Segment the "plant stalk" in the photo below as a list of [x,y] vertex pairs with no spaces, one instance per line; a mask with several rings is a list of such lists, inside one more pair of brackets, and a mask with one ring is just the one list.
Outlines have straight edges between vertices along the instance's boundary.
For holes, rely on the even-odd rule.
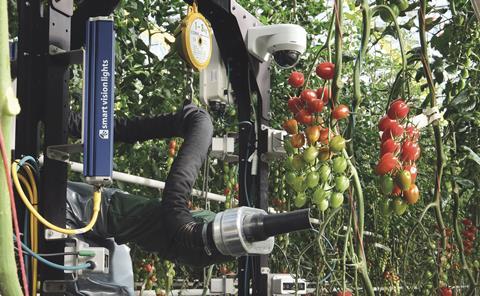
[[[12,236],[13,231],[12,222],[10,198],[7,183],[7,177],[9,173],[4,171],[3,164],[0,167],[0,252],[2,259],[0,262],[0,294],[11,296],[23,295],[18,278]],[[7,0],[0,0],[0,125],[2,129],[5,141],[5,145],[7,152],[8,167],[11,162],[9,153],[11,150],[11,126],[15,109],[19,102],[13,97],[13,92],[11,88],[10,65],[8,36],[8,25]]]

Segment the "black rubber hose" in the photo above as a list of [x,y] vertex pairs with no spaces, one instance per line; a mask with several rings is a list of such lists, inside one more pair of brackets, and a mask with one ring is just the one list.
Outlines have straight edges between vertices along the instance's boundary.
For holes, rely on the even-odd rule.
[[[232,260],[232,258],[221,255],[216,249],[212,236],[212,226],[208,225],[205,239],[202,232],[205,224],[195,221],[188,207],[188,200],[200,170],[208,154],[213,134],[213,126],[209,113],[193,104],[185,104],[179,112],[171,114],[115,120],[115,140],[119,142],[133,143],[137,141],[175,137],[182,137],[184,140],[173,163],[166,181],[162,199],[150,199],[146,201],[139,198],[126,196],[120,193],[115,194],[104,208],[108,211],[109,226],[106,234],[112,235],[118,243],[134,242],[145,250],[157,252],[164,258],[190,265],[206,265],[218,262]],[[72,114],[69,122],[71,135],[80,136],[81,121],[79,114]]]
[[264,240],[272,236],[311,228],[309,213],[309,208],[285,213],[265,215],[255,215],[246,219],[244,226],[245,235],[249,241],[259,241]]

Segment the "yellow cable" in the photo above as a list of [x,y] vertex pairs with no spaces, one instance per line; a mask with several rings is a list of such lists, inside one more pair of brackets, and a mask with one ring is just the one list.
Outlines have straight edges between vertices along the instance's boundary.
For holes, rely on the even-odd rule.
[[12,165],[12,178],[14,182],[16,188],[21,198],[25,205],[34,215],[38,220],[40,222],[48,228],[58,232],[70,235],[75,234],[81,234],[86,232],[92,229],[98,218],[99,213],[100,209],[101,199],[101,192],[99,188],[94,191],[93,198],[93,213],[90,222],[84,227],[77,229],[68,229],[59,227],[51,223],[44,218],[32,205],[26,196],[20,184],[18,174],[15,165]]
[[[38,253],[38,222],[32,212],[30,212],[30,224],[31,246],[33,252]],[[33,197],[31,201],[35,209],[38,210],[38,192],[36,183],[35,178],[31,169],[29,166],[23,166],[23,168],[27,173],[32,189],[33,193]],[[32,263],[32,295],[37,295],[37,284],[38,286],[37,277],[38,263],[36,259],[32,255],[31,259]]]

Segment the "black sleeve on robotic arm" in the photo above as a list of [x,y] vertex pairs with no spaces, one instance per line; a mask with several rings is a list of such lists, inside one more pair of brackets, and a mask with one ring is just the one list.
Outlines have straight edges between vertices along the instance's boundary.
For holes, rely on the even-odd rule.
[[[115,142],[132,143],[153,139],[161,139],[175,137],[183,137],[183,119],[185,111],[189,110],[192,111],[192,107],[187,106],[182,111],[177,113],[165,114],[147,117],[115,118],[114,125],[114,138]],[[69,135],[75,138],[81,138],[82,119],[80,113],[71,112],[69,118]]]
[[[219,254],[213,242],[211,224],[206,225],[195,221],[188,207],[188,200],[200,170],[208,154],[213,134],[213,126],[209,113],[193,104],[185,104],[182,109],[176,113],[144,118],[140,117],[129,119],[116,119],[115,124],[115,141],[133,143],[137,141],[175,137],[182,137],[184,140],[173,163],[165,184],[162,200],[149,200],[148,202],[119,195],[111,199],[110,204],[101,209],[107,211],[108,230],[103,233],[107,236],[114,236],[118,243],[133,242],[148,251],[158,252],[160,257],[188,265],[202,266],[233,259]],[[81,120],[78,115],[72,114],[69,127],[72,136],[80,136]],[[136,211],[136,218],[134,222],[129,217],[132,213],[132,209]],[[207,231],[205,238],[203,231],[205,226]]]

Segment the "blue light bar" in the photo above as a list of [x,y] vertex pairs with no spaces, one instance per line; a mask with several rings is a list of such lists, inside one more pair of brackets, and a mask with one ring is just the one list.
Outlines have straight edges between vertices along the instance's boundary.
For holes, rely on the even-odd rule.
[[113,20],[109,17],[97,17],[88,19],[87,24],[85,47],[84,75],[83,124],[84,175],[87,182],[93,185],[105,185],[111,183],[113,150],[113,133],[114,69],[114,31]]

